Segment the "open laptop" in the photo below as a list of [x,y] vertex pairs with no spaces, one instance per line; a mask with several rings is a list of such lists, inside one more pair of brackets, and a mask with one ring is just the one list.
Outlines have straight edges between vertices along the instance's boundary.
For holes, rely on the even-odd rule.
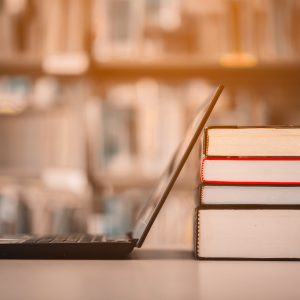
[[224,87],[219,85],[204,104],[189,127],[186,134],[157,185],[148,201],[139,214],[132,232],[114,240],[109,239],[104,236],[87,234],[63,236],[46,236],[42,237],[26,236],[22,236],[4,237],[0,238],[0,258],[3,259],[101,259],[117,259],[126,258],[132,251],[136,247],[141,247],[150,229],[163,205],[175,182],[187,159],[203,129]]

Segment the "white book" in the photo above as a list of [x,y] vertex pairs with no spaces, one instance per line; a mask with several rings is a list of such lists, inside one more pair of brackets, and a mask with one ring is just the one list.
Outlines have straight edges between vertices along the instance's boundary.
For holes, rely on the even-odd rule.
[[201,176],[201,181],[206,183],[233,184],[296,184],[300,183],[300,158],[284,158],[282,159],[278,158],[274,159],[264,158],[251,159],[251,158],[246,159],[240,158],[207,158],[202,161]]
[[201,203],[211,205],[219,205],[226,204],[233,205],[237,204],[254,205],[300,205],[300,186],[249,186],[245,185],[241,186],[221,185],[203,185],[201,189]]
[[211,127],[206,130],[205,154],[208,156],[277,156],[281,157],[296,156],[300,156],[300,128],[296,127],[281,127],[277,128],[267,127]]
[[218,209],[199,209],[197,213],[197,224],[196,253],[198,258],[228,258],[232,259],[236,258],[263,259],[300,259],[300,238],[299,234],[300,228],[300,210],[284,209]]

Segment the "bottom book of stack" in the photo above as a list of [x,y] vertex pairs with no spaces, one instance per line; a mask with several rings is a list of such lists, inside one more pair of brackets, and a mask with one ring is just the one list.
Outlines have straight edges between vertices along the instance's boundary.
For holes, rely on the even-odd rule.
[[300,206],[273,206],[267,205],[258,207],[250,206],[203,205],[195,209],[195,256],[199,259],[226,259],[273,260],[300,260]]

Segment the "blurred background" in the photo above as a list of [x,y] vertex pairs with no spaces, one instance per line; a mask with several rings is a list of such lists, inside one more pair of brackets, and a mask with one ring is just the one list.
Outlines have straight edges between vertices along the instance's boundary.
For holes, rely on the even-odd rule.
[[[183,135],[188,122],[216,84],[223,83],[226,88],[209,122],[215,125],[297,125],[300,111],[299,93],[300,73],[300,1],[290,0],[0,0],[0,234],[30,233],[39,234],[93,233],[115,235],[131,228],[138,208],[145,200]],[[199,145],[191,156],[146,242],[147,247],[191,247],[194,194],[197,189],[197,173],[199,162]]]

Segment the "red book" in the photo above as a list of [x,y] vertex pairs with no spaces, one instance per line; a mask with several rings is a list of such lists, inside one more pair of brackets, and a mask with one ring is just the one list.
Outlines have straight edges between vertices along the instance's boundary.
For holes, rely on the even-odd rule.
[[218,184],[239,184],[243,185],[247,184],[252,185],[280,185],[278,184],[293,185],[300,184],[300,158],[206,158],[202,160],[201,175],[201,180],[203,183]]

